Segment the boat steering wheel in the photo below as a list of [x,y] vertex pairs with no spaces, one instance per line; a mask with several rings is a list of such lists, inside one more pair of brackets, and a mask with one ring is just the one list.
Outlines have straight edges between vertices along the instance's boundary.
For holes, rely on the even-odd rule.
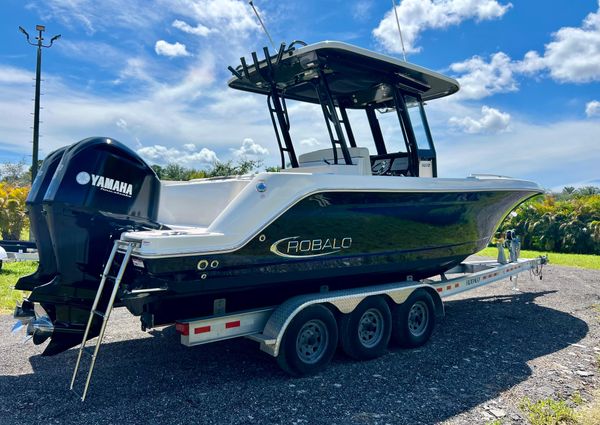
[[373,175],[385,175],[389,173],[393,161],[390,159],[381,159],[383,160],[376,161],[373,165],[371,170]]

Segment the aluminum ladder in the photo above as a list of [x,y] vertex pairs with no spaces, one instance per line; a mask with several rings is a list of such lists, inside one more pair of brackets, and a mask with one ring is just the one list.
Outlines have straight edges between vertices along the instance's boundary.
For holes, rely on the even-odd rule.
[[[84,402],[89,387],[96,360],[104,335],[107,323],[123,276],[130,259],[133,248],[137,245],[135,242],[129,242],[116,240],[104,269],[98,289],[92,306],[87,324],[79,350],[77,359],[70,386],[70,390],[79,396]],[[76,380],[83,352],[91,356],[91,361],[82,395],[78,393],[74,390],[75,379]],[[102,323],[93,352],[86,349],[86,344],[89,332],[92,326],[94,316],[102,317]],[[107,305],[105,311],[100,311],[98,308],[104,289],[106,283],[110,278],[113,282],[113,288]],[[110,273],[116,254],[121,249],[125,249],[124,256],[116,276],[111,276]]]

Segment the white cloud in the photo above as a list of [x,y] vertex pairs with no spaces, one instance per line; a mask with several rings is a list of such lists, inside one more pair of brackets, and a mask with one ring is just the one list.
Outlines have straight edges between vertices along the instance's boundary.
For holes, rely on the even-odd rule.
[[456,97],[464,99],[480,99],[498,93],[510,92],[518,90],[516,77],[520,75],[532,76],[547,72],[550,77],[559,82],[582,83],[600,81],[600,4],[599,10],[588,15],[583,22],[581,27],[563,27],[552,35],[552,41],[545,46],[545,50],[543,54],[533,50],[526,53],[522,60],[513,60],[505,52],[498,52],[490,56],[489,62],[479,56],[475,56],[462,62],[450,64],[450,69],[457,74],[457,78],[461,86],[461,90]]
[[[407,52],[417,52],[421,50],[417,43],[420,33],[428,29],[443,29],[453,25],[457,25],[466,20],[473,19],[477,21],[496,19],[500,18],[512,7],[511,3],[502,4],[495,0],[403,0],[396,8],[402,31],[404,42]],[[371,32],[387,51],[401,53],[401,46],[394,11],[393,9],[387,12],[377,27]]]
[[482,133],[496,133],[508,131],[511,118],[510,114],[502,112],[494,108],[483,106],[481,109],[481,118],[474,118],[467,116],[461,118],[455,117],[451,117],[448,121],[450,125],[458,128],[467,133],[473,134]]
[[0,83],[15,84],[22,84],[31,83],[35,76],[33,73],[17,68],[12,67],[8,66],[0,65]]
[[351,6],[351,10],[353,18],[358,21],[363,21],[367,20],[370,16],[372,8],[373,8],[374,2],[373,0],[358,0]]
[[172,44],[164,40],[158,40],[155,45],[155,52],[159,55],[171,57],[185,56],[189,56],[185,45],[178,42]]
[[207,27],[203,25],[199,24],[197,26],[193,27],[187,23],[181,20],[175,20],[172,24],[172,26],[186,33],[200,36],[204,37],[208,35],[212,32],[214,32],[214,30]]
[[[243,37],[250,32],[259,31],[260,27],[246,1],[236,0],[177,0],[170,3],[174,10],[197,21],[202,26],[208,28],[225,36],[234,38]],[[269,18],[263,11],[259,11],[264,19]]]
[[320,146],[321,144],[316,138],[312,137],[309,138],[303,139],[298,143],[302,146],[311,147],[313,147]]
[[194,144],[194,150],[189,149],[190,144],[185,144],[183,151],[174,147],[168,147],[161,145],[156,145],[144,147],[137,149],[137,153],[145,159],[152,163],[163,164],[174,163],[186,166],[194,166],[212,164],[218,160],[216,153],[210,149],[204,148],[196,152]]
[[[493,134],[464,135],[450,139],[447,134],[444,138],[439,136],[436,144],[440,177],[463,177],[472,173],[488,173],[534,180],[546,187],[551,187],[570,182],[597,179],[597,165],[600,160],[600,146],[597,142],[597,138],[600,133],[600,120],[578,120],[533,124],[515,120],[511,124],[512,131]],[[568,173],[556,172],[556,170],[568,170]]]
[[461,88],[456,97],[464,99],[480,99],[497,93],[510,92],[518,90],[518,85],[514,78],[514,64],[509,56],[502,52],[499,52],[492,55],[489,62],[478,56],[474,56],[466,61],[451,64],[449,69],[461,75],[457,77],[460,84]]
[[255,142],[250,138],[245,138],[242,143],[241,147],[237,149],[231,149],[231,150],[235,156],[264,156],[269,154],[269,150],[261,145]]
[[516,72],[532,75],[546,70],[550,77],[559,82],[584,83],[596,81],[600,81],[600,4],[599,10],[594,13],[588,14],[580,27],[562,27],[556,32],[552,34],[552,41],[546,45],[543,55],[536,51],[530,51],[526,53],[522,61],[513,62],[510,67]]
[[127,80],[131,79],[153,84],[154,80],[148,73],[149,64],[145,59],[138,57],[132,57],[126,59],[124,67],[120,70],[118,74],[118,78],[113,82],[116,84],[120,84]]
[[[156,7],[150,7],[146,4],[134,1],[108,0],[49,0],[44,3],[44,9],[39,12],[49,21],[51,17],[68,26],[83,26],[88,33],[92,34],[102,29],[118,27],[130,29],[148,28],[155,22],[161,19],[163,11]],[[32,2],[27,7],[31,9],[40,8]]]
[[127,129],[127,123],[123,118],[119,118],[115,123],[117,127],[121,129],[126,131]]
[[586,104],[585,112],[587,117],[600,117],[600,102],[595,100],[591,101]]
[[535,58],[548,69],[552,79],[563,82],[575,82],[582,83],[594,81],[600,81],[600,1],[599,10],[594,13],[588,14],[580,27],[563,27],[553,34],[553,41],[546,45],[543,56]]

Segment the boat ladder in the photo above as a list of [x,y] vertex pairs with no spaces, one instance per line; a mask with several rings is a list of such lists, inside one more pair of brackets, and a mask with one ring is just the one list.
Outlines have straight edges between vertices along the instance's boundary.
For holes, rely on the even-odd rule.
[[[133,249],[137,243],[116,240],[102,274],[100,283],[92,306],[87,324],[79,350],[77,359],[70,386],[70,390],[80,397],[82,402],[85,400],[100,347],[102,343],[107,323],[110,316],[117,293]],[[74,390],[74,386],[78,373],[83,352],[91,357],[91,362],[88,370],[84,388],[81,394]],[[86,347],[86,344],[90,330],[94,321],[95,316],[101,317],[102,321],[101,327],[94,347]],[[113,283],[112,292],[104,310],[101,310],[99,306],[104,290],[106,284],[109,280]],[[125,252],[116,276],[110,275],[115,257],[120,250],[124,250]]]

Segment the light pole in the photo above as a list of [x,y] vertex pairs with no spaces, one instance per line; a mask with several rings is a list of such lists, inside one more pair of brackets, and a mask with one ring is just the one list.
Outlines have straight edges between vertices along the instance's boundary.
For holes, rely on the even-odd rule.
[[36,81],[35,92],[35,96],[33,136],[33,143],[32,166],[31,170],[32,178],[32,183],[37,174],[38,166],[39,136],[39,122],[40,100],[41,65],[42,51],[42,47],[49,48],[52,46],[54,41],[58,40],[61,36],[60,34],[52,37],[49,45],[44,45],[43,42],[44,39],[42,34],[45,30],[45,26],[41,25],[36,25],[36,31],[38,31],[38,36],[34,38],[38,41],[36,42],[31,42],[30,37],[26,30],[23,27],[19,26],[19,30],[26,36],[27,41],[30,45],[37,46]]

